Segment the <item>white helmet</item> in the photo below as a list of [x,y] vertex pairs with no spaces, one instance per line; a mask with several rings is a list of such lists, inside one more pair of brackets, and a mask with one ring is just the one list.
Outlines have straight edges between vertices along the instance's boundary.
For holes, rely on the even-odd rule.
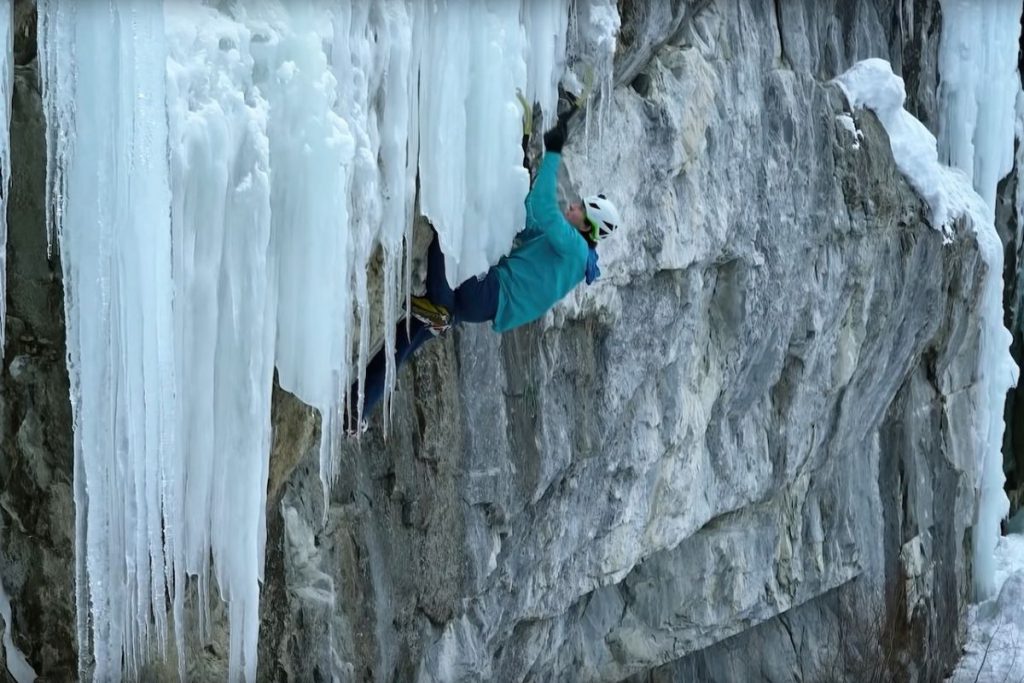
[[598,194],[587,197],[583,200],[586,219],[588,223],[592,228],[591,237],[593,241],[598,242],[609,236],[619,226],[620,220],[619,212],[613,203],[603,194]]

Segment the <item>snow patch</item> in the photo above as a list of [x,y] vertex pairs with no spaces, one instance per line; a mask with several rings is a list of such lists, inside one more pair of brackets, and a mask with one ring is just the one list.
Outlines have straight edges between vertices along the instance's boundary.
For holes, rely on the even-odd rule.
[[931,225],[943,233],[947,240],[952,240],[954,220],[972,210],[980,212],[984,205],[971,188],[968,180],[962,172],[939,164],[935,138],[921,122],[904,109],[905,89],[903,80],[894,75],[888,62],[881,59],[869,59],[858,63],[834,81],[843,89],[851,108],[867,108],[873,110],[890,136],[890,143],[896,164],[915,190],[928,204],[931,210]]
[[994,552],[994,597],[971,607],[967,618],[968,632],[963,656],[948,681],[952,683],[1000,683],[1004,681],[1017,681],[1024,678],[1024,656],[1021,646],[1024,641],[1024,535],[1011,534],[999,539]]
[[3,619],[4,625],[3,643],[7,668],[8,671],[17,683],[29,683],[37,679],[37,675],[22,652],[14,643],[12,635],[13,625],[11,603],[4,587],[0,582],[0,615]]
[[844,113],[835,117],[842,127],[851,133],[854,139],[853,143],[851,145],[851,149],[860,149],[860,142],[864,137],[862,132],[857,127],[852,117],[848,114]]

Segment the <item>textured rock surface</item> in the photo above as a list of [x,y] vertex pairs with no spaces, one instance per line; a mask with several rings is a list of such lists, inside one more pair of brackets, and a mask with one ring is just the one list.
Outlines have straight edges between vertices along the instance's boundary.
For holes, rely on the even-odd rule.
[[[898,680],[935,680],[956,651],[960,611],[969,581],[974,466],[968,443],[978,324],[975,301],[983,266],[967,229],[949,246],[924,223],[924,206],[895,169],[885,133],[871,114],[855,114],[861,140],[836,121],[846,105],[829,79],[863,56],[885,56],[906,76],[910,110],[934,128],[935,54],[939,22],[938,2],[753,1],[620,3],[625,20],[618,83],[603,136],[576,129],[566,154],[565,192],[604,186],[625,207],[626,229],[602,248],[603,280],[569,298],[542,322],[499,337],[485,327],[466,327],[427,347],[400,375],[388,438],[384,440],[379,415],[362,441],[345,444],[340,479],[324,502],[317,471],[319,428],[315,414],[282,391],[275,392],[267,561],[261,608],[260,676],[263,680],[591,680],[863,680],[879,667]],[[75,676],[71,441],[58,267],[46,260],[42,207],[42,126],[34,73],[26,71],[16,88],[8,334],[3,380],[0,573],[15,605],[15,638],[39,673],[60,681]],[[224,680],[227,650],[223,613],[215,613],[213,643],[195,648],[187,667],[189,680]],[[145,679],[175,679],[176,664],[144,671]]]
[[63,295],[59,262],[47,258],[44,198],[45,140],[35,68],[20,66],[16,68],[12,120],[12,158],[13,174],[9,207],[7,342],[0,394],[0,450],[0,519],[2,523],[0,576],[12,602],[15,640],[39,675],[51,680],[71,680],[77,676],[76,629],[73,556],[75,523],[72,483],[73,446],[67,372],[64,362]]
[[[725,641],[765,668],[744,673],[782,680],[878,665],[908,678],[934,679],[955,650],[958,610],[966,589],[973,463],[964,428],[974,411],[968,389],[976,367],[974,299],[982,268],[968,230],[949,247],[924,222],[923,206],[895,169],[884,132],[870,114],[857,115],[861,144],[835,120],[845,104],[827,80],[858,59],[882,54],[907,71],[912,110],[929,122],[933,101],[938,11],[932,3],[693,3],[671,22],[657,5],[633,18],[661,22],[666,29],[631,28],[647,41],[673,36],[616,92],[606,135],[590,142],[605,164],[588,163],[579,131],[567,156],[569,182],[576,187],[607,186],[626,201],[627,232],[603,248],[606,279],[572,298],[544,322],[499,338],[483,328],[466,329],[428,350],[401,379],[391,439],[385,444],[377,430],[345,455],[352,468],[333,500],[320,541],[319,567],[338,586],[359,585],[348,602],[339,594],[334,634],[364,625],[371,649],[342,654],[361,678],[618,680]],[[669,681],[689,670],[713,680],[743,680],[723,645],[649,675]],[[858,617],[863,646],[828,659],[821,654],[838,632],[814,627]],[[299,473],[284,495],[307,521],[320,515],[311,479]],[[893,651],[875,652],[885,630],[904,634]],[[769,634],[790,633],[788,651]]]

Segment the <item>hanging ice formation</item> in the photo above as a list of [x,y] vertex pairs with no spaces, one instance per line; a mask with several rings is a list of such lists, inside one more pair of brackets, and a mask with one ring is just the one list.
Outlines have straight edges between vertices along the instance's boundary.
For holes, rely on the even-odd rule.
[[[259,588],[264,554],[272,376],[276,366],[281,386],[321,412],[321,474],[325,489],[333,478],[345,393],[368,359],[372,302],[382,307],[384,330],[393,330],[409,287],[408,242],[419,175],[419,209],[439,233],[453,285],[485,270],[509,249],[522,220],[528,177],[520,165],[518,87],[551,111],[565,60],[567,10],[540,0],[467,2],[346,1],[309,7],[279,1],[235,4],[225,13],[196,0],[159,4],[143,0],[109,3],[39,0],[39,41],[47,130],[49,225],[59,247],[64,278],[69,371],[74,425],[78,634],[83,679],[117,680],[123,663],[131,675],[173,635],[179,653],[184,649],[186,587],[193,585],[200,599],[199,629],[207,628],[212,590],[229,604],[231,680],[255,679]],[[366,270],[379,246],[383,256],[383,292],[370,292]]]
[[984,202],[980,216],[973,216],[979,231],[979,244],[988,266],[983,295],[983,329],[978,374],[983,393],[975,419],[975,439],[979,449],[979,499],[974,537],[974,586],[976,599],[989,598],[995,590],[994,553],[1000,533],[1000,522],[1009,511],[1009,502],[1005,494],[1002,449],[1006,392],[1016,382],[1017,370],[1008,350],[1012,337],[1004,327],[1002,300],[1003,247],[994,227],[997,183],[1013,170],[1015,130],[1018,118],[1016,106],[1022,92],[1018,63],[1022,0],[995,0],[981,4],[941,0],[943,22],[939,53],[940,86],[939,91],[940,128],[939,153],[942,161],[963,171]]

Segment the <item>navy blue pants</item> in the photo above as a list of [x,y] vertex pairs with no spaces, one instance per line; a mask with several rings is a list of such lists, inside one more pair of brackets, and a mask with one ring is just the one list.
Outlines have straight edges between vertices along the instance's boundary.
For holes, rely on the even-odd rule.
[[[471,278],[453,291],[446,280],[444,258],[435,232],[429,248],[426,283],[426,296],[432,303],[445,306],[451,315],[453,326],[464,322],[479,323],[494,320],[497,310],[499,283],[492,268],[483,279]],[[395,336],[396,341],[395,358],[396,368],[400,368],[422,345],[435,336],[426,323],[412,317],[407,334],[405,321],[400,321],[396,327]],[[382,348],[368,364],[365,377],[363,415],[368,418],[382,398],[385,386],[386,358],[386,349]],[[350,393],[352,409],[349,414],[355,414],[357,383],[354,383]]]

